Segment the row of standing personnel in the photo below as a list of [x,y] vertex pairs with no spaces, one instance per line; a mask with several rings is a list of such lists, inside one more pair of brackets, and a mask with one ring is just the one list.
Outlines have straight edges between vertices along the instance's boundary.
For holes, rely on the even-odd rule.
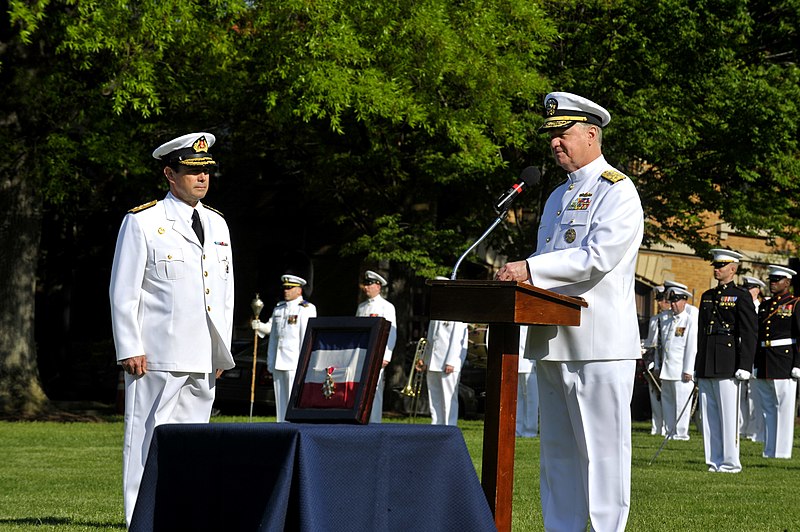
[[[317,317],[317,308],[303,297],[303,288],[308,282],[298,275],[286,274],[281,277],[285,301],[277,303],[266,323],[254,318],[250,325],[262,338],[268,335],[267,366],[273,377],[277,422],[284,422],[309,318]],[[426,345],[418,366],[412,370],[426,372],[428,402],[432,425],[456,425],[459,413],[458,392],[461,370],[464,365],[468,350],[468,327],[466,323],[455,321],[431,320],[428,328]],[[381,295],[381,290],[388,284],[386,279],[377,273],[367,269],[360,285],[366,299],[358,307],[355,316],[382,317],[392,323],[370,417],[370,423],[381,423],[384,383],[383,369],[390,363],[396,342],[397,318],[394,305]],[[520,356],[519,367],[517,436],[536,437],[538,430],[538,397],[535,377],[535,362]],[[524,353],[527,327],[520,327],[520,353]]]
[[[796,309],[798,300],[789,290],[795,271],[780,265],[768,265],[771,297],[761,303],[756,294],[766,284],[756,278],[744,276],[742,285],[738,286],[733,282],[743,255],[732,250],[712,249],[714,276],[719,285],[703,293],[699,309],[685,303],[691,295],[681,283],[667,282],[658,298],[662,311],[651,319],[649,334],[643,348],[655,348],[656,356],[650,367],[660,378],[660,398],[654,393],[659,381],[650,379],[653,413],[652,434],[664,434],[673,439],[688,439],[691,394],[696,377],[706,463],[710,472],[741,472],[739,433],[760,432],[750,437],[764,442],[763,457],[768,458],[790,458],[792,451],[797,381],[800,376],[800,359],[797,346],[800,319]],[[672,391],[675,387],[676,366],[683,368],[681,377],[683,393],[677,400]]]

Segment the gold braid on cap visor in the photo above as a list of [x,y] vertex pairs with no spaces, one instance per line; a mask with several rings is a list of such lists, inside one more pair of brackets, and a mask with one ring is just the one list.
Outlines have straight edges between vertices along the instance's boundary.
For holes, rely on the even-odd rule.
[[214,165],[218,164],[210,157],[206,156],[204,157],[192,158],[188,158],[184,159],[180,158],[176,161],[177,163],[188,166],[203,166]]
[[560,116],[547,118],[541,127],[554,128],[558,128],[563,127],[574,122],[588,122],[588,118],[581,116]]

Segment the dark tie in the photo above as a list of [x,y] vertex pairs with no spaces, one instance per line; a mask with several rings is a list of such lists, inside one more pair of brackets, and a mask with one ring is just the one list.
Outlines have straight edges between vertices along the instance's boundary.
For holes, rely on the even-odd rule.
[[193,209],[192,220],[192,228],[200,241],[201,245],[204,245],[204,233],[202,225],[200,220],[198,211]]

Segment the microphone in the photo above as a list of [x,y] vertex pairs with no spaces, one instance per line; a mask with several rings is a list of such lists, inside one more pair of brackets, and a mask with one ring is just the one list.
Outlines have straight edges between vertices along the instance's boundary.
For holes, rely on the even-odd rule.
[[502,195],[497,201],[494,207],[496,211],[500,212],[509,208],[518,195],[522,193],[526,188],[538,184],[541,178],[541,174],[539,169],[533,166],[529,166],[522,171],[520,177],[519,182],[515,184]]
[[507,191],[498,201],[494,208],[499,212],[499,215],[488,229],[484,232],[482,236],[469,247],[459,258],[456,263],[450,276],[450,280],[455,280],[459,266],[468,254],[484,240],[502,221],[506,217],[507,211],[511,204],[515,199],[525,188],[538,184],[541,178],[541,174],[538,168],[532,166],[524,169],[520,176],[520,181]]

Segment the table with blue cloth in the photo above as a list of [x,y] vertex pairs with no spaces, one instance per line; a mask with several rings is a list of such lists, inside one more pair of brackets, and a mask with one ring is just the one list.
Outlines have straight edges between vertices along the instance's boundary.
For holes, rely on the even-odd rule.
[[216,530],[401,531],[428,530],[478,531],[495,530],[494,520],[459,428],[448,426],[381,424],[370,425],[265,423],[164,424],[155,429],[130,530]]

